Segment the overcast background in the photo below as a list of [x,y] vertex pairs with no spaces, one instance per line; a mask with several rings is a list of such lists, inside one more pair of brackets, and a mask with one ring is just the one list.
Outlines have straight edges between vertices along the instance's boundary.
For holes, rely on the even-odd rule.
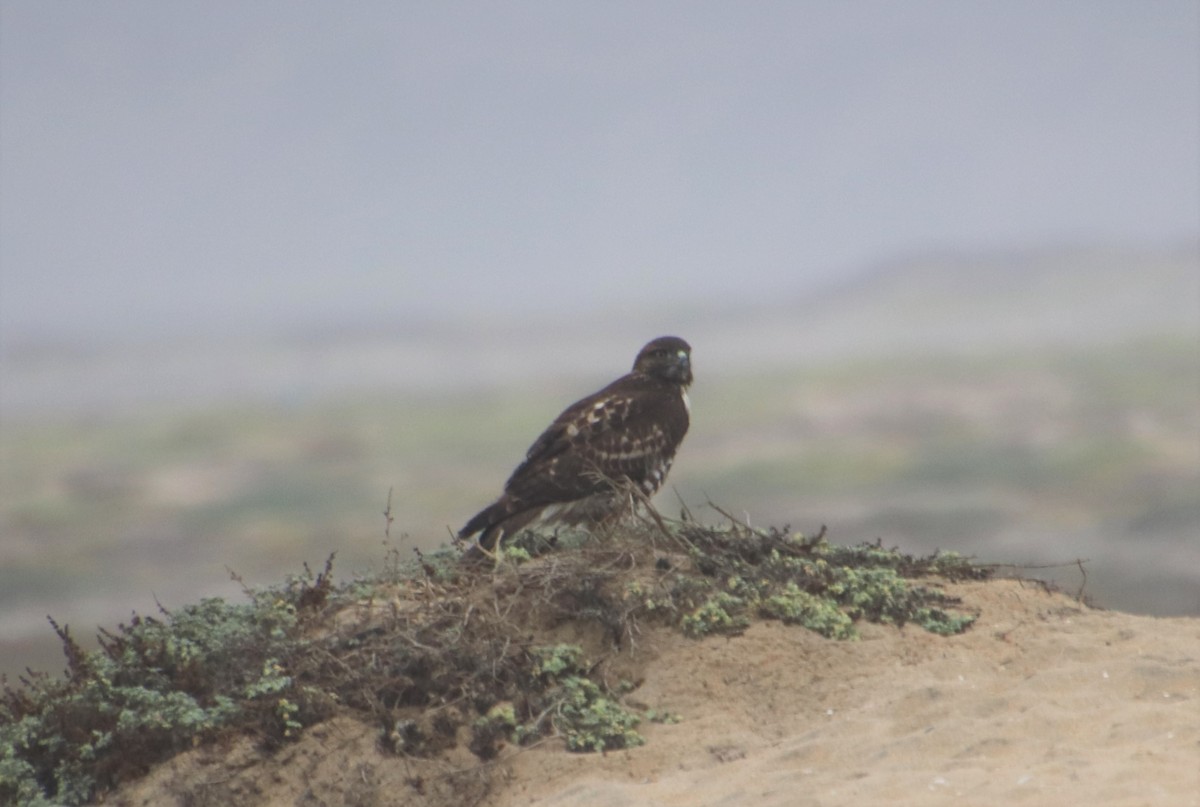
[[378,567],[384,503],[394,489],[399,543],[432,548],[493,496],[530,441],[561,407],[624,371],[646,338],[677,331],[695,345],[694,424],[661,505],[705,512],[708,499],[755,520],[811,531],[827,523],[836,542],[879,539],[917,553],[947,548],[1006,563],[1089,561],[1088,591],[1106,605],[1151,614],[1200,614],[1200,502],[1200,3],[1186,2],[353,2],[0,2],[0,673],[59,663],[48,612],[86,638],[95,626],[213,595],[241,597],[226,569],[259,586],[337,551],[342,576]]
[[488,323],[520,315],[718,301],[734,307],[828,281],[879,261],[922,251],[1081,243],[1156,245],[1195,238],[1200,218],[1200,6],[1194,2],[931,2],[582,3],[6,2],[0,10],[0,335],[10,347],[30,341],[210,334],[345,323],[391,326],[469,316]]

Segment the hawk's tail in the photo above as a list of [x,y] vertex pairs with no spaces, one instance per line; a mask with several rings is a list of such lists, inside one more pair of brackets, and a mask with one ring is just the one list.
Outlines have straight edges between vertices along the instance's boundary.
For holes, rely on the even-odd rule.
[[486,532],[488,527],[503,518],[501,503],[499,501],[484,509],[471,518],[462,529],[458,531],[457,538],[464,540],[480,532]]
[[508,531],[505,527],[505,522],[514,515],[513,502],[505,496],[482,510],[469,520],[465,526],[458,532],[458,538],[464,540],[469,538],[477,533],[481,533],[478,543],[482,548],[490,551],[494,549],[499,541]]
[[458,533],[458,539],[465,540],[479,532],[478,546],[485,550],[494,551],[501,541],[527,527],[539,517],[546,509],[546,505],[532,505],[511,499],[506,495],[472,517]]

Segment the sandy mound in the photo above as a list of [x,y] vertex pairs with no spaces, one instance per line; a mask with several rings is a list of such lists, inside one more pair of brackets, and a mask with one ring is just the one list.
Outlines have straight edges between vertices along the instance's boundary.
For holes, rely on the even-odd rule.
[[1200,620],[1150,618],[1089,609],[1029,583],[994,581],[947,587],[982,615],[966,634],[945,638],[914,628],[861,625],[862,641],[840,642],[776,622],[756,622],[741,637],[692,640],[666,629],[646,631],[631,658],[621,659],[622,674],[639,673],[642,684],[627,700],[679,715],[679,724],[642,724],[646,746],[602,755],[566,753],[555,740],[527,750],[509,749],[486,770],[465,750],[439,760],[412,760],[378,751],[376,728],[343,718],[310,729],[302,740],[264,759],[247,741],[185,753],[107,799],[118,805],[368,805],[413,804],[550,805],[808,805],[981,804],[1200,805]]

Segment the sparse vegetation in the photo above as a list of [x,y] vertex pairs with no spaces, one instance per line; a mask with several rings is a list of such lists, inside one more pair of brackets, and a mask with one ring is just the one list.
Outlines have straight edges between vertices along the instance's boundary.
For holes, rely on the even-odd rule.
[[66,628],[51,621],[66,654],[67,668],[63,678],[30,671],[16,688],[5,685],[0,711],[0,801],[14,800],[23,804],[80,804],[117,783],[142,774],[155,762],[211,738],[224,728],[253,728],[268,742],[279,742],[330,713],[334,701],[318,688],[296,683],[286,664],[306,645],[305,630],[332,588],[331,562],[321,574],[292,578],[279,588],[250,593],[251,603],[235,605],[215,598],[155,617],[136,616],[114,632],[101,631],[99,651],[84,651]]
[[813,540],[782,530],[757,531],[736,525],[726,530],[687,528],[683,531],[693,563],[704,573],[702,577],[684,577],[668,594],[672,606],[693,605],[680,619],[687,634],[736,633],[747,625],[751,616],[774,618],[790,624],[798,624],[829,638],[856,639],[855,622],[861,619],[879,623],[902,625],[912,621],[929,631],[945,635],[961,632],[974,621],[975,615],[955,612],[955,601],[936,589],[910,583],[910,578],[937,577],[949,580],[977,578],[986,574],[960,556],[950,553],[917,559],[872,543],[851,547],[832,546],[820,537]]
[[[246,605],[213,599],[102,631],[99,651],[83,651],[66,628],[55,625],[69,664],[62,679],[31,672],[16,687],[6,684],[0,711],[0,800],[30,805],[81,804],[178,752],[230,732],[254,734],[267,747],[289,742],[311,725],[343,710],[367,716],[379,726],[379,745],[399,754],[428,758],[458,743],[460,727],[469,730],[469,749],[481,760],[493,759],[507,743],[519,745],[557,736],[570,751],[602,751],[640,745],[639,722],[680,717],[654,708],[643,715],[621,703],[629,684],[608,684],[595,658],[632,645],[643,622],[674,625],[692,637],[737,633],[757,618],[780,619],[837,639],[854,638],[858,620],[901,625],[912,621],[935,633],[951,634],[969,627],[975,616],[955,610],[958,602],[918,578],[955,579],[984,577],[987,573],[954,554],[916,559],[876,545],[840,547],[780,530],[756,531],[735,522],[725,529],[659,522],[619,530],[602,541],[527,535],[505,553],[501,566],[460,564],[454,551],[421,554],[406,563],[391,556],[383,574],[334,586],[332,556],[318,575],[308,569],[273,588],[249,591]],[[591,645],[546,641],[567,624]]]

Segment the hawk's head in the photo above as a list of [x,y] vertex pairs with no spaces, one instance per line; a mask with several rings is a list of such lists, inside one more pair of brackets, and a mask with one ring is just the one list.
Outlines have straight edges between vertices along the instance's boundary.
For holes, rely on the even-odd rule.
[[667,335],[653,340],[643,347],[636,358],[633,371],[685,386],[690,385],[693,379],[690,361],[691,346],[681,338]]

